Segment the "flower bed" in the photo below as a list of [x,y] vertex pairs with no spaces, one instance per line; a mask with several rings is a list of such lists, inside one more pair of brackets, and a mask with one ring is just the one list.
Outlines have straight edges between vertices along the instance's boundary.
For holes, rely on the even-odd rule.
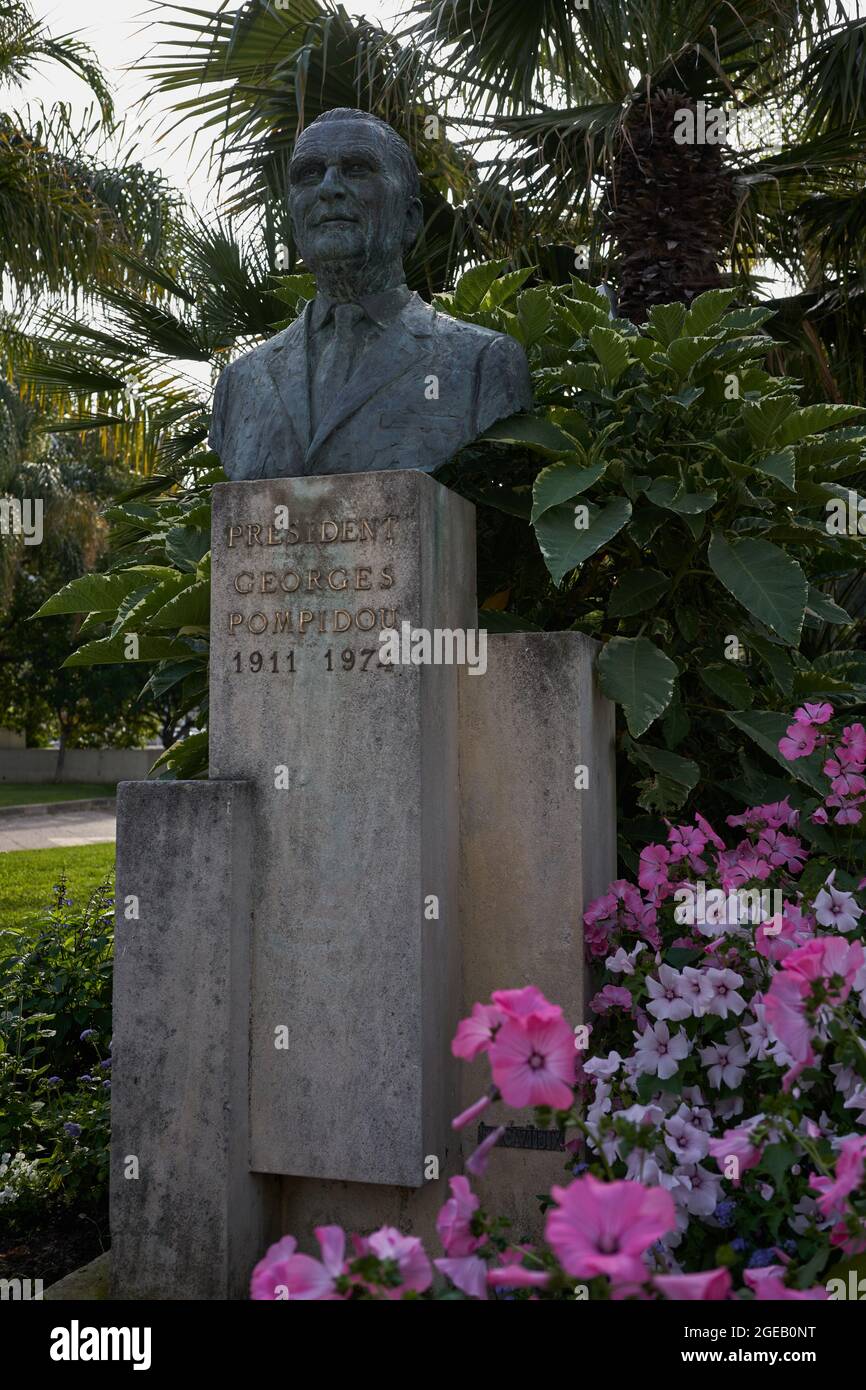
[[511,1246],[502,1219],[483,1211],[469,1179],[483,1175],[504,1130],[493,1131],[467,1161],[468,1176],[453,1177],[437,1225],[445,1254],[431,1261],[419,1240],[389,1228],[349,1240],[338,1226],[318,1228],[321,1260],[298,1252],[291,1235],[271,1247],[252,1275],[252,1298],[357,1299],[499,1296],[552,1299],[824,1299],[837,1296],[866,1250],[866,1047],[860,1035],[866,1007],[862,839],[856,838],[866,802],[866,730],[858,723],[832,734],[833,708],[824,703],[799,708],[778,749],[789,762],[812,758],[824,779],[824,792],[794,808],[788,798],[728,817],[727,841],[698,813],[691,825],[670,825],[666,842],[643,849],[637,883],[619,880],[585,912],[587,954],[603,971],[591,1008],[595,1022],[573,1027],[535,987],[497,991],[459,1024],[452,1051],[469,1063],[486,1056],[492,1084],[453,1126],[468,1126],[496,1099],[516,1107],[535,1106],[537,1123],[556,1126],[565,1137],[572,1180],[551,1188],[542,1247]]

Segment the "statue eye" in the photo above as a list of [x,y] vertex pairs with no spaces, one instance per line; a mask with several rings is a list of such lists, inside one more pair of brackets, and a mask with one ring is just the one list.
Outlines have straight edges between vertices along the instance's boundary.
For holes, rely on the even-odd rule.
[[291,181],[294,183],[308,183],[317,182],[324,176],[324,165],[320,163],[309,163],[293,168],[291,172]]
[[356,159],[347,162],[344,166],[344,172],[351,175],[363,175],[371,172],[372,167],[368,160],[360,159]]

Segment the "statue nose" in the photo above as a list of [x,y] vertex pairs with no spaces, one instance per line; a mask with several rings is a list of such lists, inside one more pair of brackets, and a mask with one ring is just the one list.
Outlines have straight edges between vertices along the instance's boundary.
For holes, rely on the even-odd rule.
[[345,196],[345,185],[341,174],[335,166],[328,166],[319,186],[319,195],[326,198],[336,198]]

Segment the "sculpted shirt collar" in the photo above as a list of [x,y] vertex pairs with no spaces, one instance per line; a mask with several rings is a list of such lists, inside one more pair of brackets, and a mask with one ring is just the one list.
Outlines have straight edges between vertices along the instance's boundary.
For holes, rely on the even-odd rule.
[[[357,302],[371,321],[383,329],[396,318],[412,297],[405,283],[378,293],[362,296]],[[318,332],[326,323],[330,322],[335,302],[319,293],[313,302],[311,325],[313,332]]]

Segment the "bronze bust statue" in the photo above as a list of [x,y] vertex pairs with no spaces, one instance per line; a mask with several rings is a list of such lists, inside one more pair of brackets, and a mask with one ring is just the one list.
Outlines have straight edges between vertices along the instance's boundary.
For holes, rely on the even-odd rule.
[[290,210],[298,250],[316,279],[317,295],[289,327],[230,364],[218,377],[209,442],[233,480],[391,469],[435,470],[497,420],[532,406],[530,379],[525,353],[515,339],[438,313],[405,285],[402,258],[419,233],[422,215],[417,167],[408,146],[386,122],[361,111],[338,107],[320,116],[298,138],[290,167]]

